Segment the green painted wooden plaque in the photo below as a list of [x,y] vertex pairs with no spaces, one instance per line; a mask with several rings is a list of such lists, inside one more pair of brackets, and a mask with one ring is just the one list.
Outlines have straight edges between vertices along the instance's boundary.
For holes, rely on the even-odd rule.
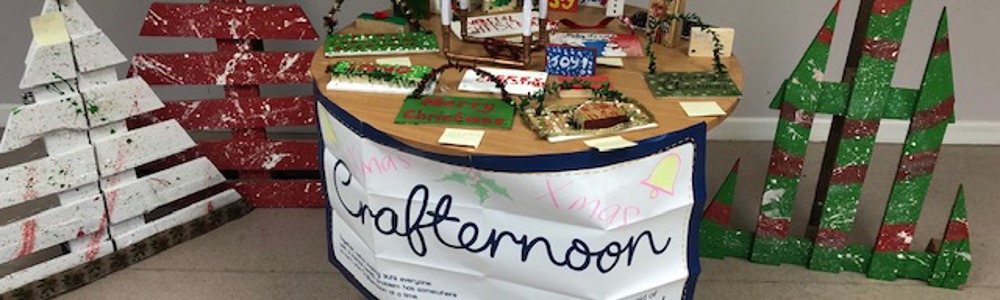
[[646,73],[645,78],[652,93],[656,98],[677,97],[729,96],[742,96],[742,93],[728,74],[720,74],[713,72],[664,72],[650,75]]
[[459,97],[432,95],[417,98],[407,98],[395,120],[397,124],[434,125],[439,125],[453,127],[465,127],[511,129],[513,123],[514,115],[514,107],[500,99]]

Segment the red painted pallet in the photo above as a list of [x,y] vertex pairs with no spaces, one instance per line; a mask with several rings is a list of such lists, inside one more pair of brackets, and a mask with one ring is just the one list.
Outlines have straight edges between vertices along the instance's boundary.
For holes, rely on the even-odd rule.
[[[131,124],[138,125],[174,118],[188,130],[231,130],[233,139],[222,141],[204,141],[191,151],[166,159],[158,164],[174,164],[202,156],[208,157],[221,171],[234,171],[239,175],[229,182],[254,207],[323,207],[318,168],[318,144],[313,141],[275,141],[268,138],[267,128],[290,126],[303,126],[315,124],[315,102],[312,96],[264,98],[260,94],[260,84],[312,84],[309,72],[312,52],[263,52],[261,41],[267,39],[298,40],[317,40],[318,36],[302,9],[296,5],[248,5],[245,0],[210,0],[209,3],[152,3],[139,35],[151,37],[215,38],[217,45],[217,52],[146,54],[135,54],[129,76],[142,76],[150,85],[216,85],[225,87],[225,99],[170,102],[162,109],[145,116],[131,120]],[[308,174],[308,179],[278,179],[279,172],[296,172]]]

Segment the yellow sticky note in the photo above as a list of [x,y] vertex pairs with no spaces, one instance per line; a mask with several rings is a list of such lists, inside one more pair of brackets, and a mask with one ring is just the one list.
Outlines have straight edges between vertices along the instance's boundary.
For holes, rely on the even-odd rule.
[[592,148],[598,149],[598,151],[603,152],[607,152],[615,150],[633,147],[637,145],[636,143],[626,140],[620,136],[615,136],[613,137],[603,138],[584,141],[585,144]]
[[70,38],[66,25],[63,13],[59,12],[53,12],[30,18],[30,23],[35,42],[40,46],[51,45],[69,42]]
[[717,102],[713,101],[698,101],[696,102],[680,102],[680,104],[686,112],[688,116],[693,117],[727,116],[727,112],[719,106]]
[[599,65],[615,67],[624,67],[624,63],[622,58],[618,57],[598,57],[596,61],[597,64]]
[[390,58],[378,59],[377,58],[376,63],[382,65],[389,65],[408,66],[412,66],[412,63],[409,57],[396,57],[394,58]]
[[479,130],[473,130],[457,129],[447,128],[439,140],[439,144],[478,148],[485,135],[485,131]]

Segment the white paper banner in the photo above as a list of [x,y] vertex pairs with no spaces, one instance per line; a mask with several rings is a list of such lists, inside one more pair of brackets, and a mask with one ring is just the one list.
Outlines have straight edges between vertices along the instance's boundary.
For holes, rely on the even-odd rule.
[[355,133],[320,107],[320,115],[324,144],[324,172],[330,208],[330,240],[335,262],[365,290],[380,299],[681,299],[689,273],[688,258],[689,224],[694,203],[693,184],[695,146],[690,142],[637,160],[599,168],[543,173],[511,173],[482,171],[435,161],[378,144]]

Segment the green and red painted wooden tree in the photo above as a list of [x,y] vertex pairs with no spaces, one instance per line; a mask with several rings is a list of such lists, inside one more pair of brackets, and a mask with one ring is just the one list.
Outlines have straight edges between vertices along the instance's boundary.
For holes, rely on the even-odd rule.
[[[746,233],[729,227],[736,168],[724,184],[702,223],[702,256],[711,258],[736,257],[747,258],[759,263],[776,265],[784,263],[803,265],[815,270],[830,272],[851,271],[865,273],[871,278],[890,280],[908,278],[928,280],[933,286],[957,288],[964,284],[971,265],[965,209],[964,191],[960,191],[940,253],[919,253],[910,250],[916,226],[931,180],[947,126],[952,122],[955,103],[947,17],[942,15],[921,90],[896,88],[891,85],[913,0],[874,0],[866,34],[859,44],[860,57],[853,83],[823,82],[840,3],[836,5],[790,78],[783,85],[771,107],[781,111],[755,234]],[[874,152],[875,140],[882,119],[908,119],[911,123],[876,245],[872,246],[847,245],[854,224],[863,184]],[[828,154],[832,160],[821,176],[829,179],[816,200],[821,209],[813,211],[819,218],[812,239],[791,237],[789,233],[796,194],[802,175],[812,124],[816,114],[830,114],[842,119],[836,122]]]

